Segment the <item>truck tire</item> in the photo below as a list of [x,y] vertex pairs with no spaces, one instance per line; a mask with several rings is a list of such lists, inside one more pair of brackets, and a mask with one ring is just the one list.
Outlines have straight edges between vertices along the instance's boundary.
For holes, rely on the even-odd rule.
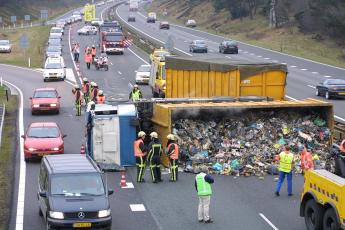
[[314,199],[309,199],[311,200],[308,200],[305,206],[304,212],[305,222],[306,226],[308,230],[322,230],[322,219],[324,212],[323,208],[320,204],[316,203]]
[[323,220],[323,230],[340,230],[340,225],[338,219],[338,218],[333,208],[328,208],[330,209],[327,209],[324,215]]

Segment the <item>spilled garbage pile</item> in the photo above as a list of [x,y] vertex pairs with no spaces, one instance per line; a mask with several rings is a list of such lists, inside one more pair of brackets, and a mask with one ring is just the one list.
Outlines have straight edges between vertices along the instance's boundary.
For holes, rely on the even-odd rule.
[[182,160],[185,166],[184,171],[198,173],[202,167],[207,167],[213,173],[228,175],[257,176],[261,177],[267,174],[276,174],[278,171],[278,165],[273,160],[275,155],[281,153],[283,145],[289,145],[291,150],[295,156],[295,172],[301,173],[300,164],[300,153],[303,148],[303,144],[307,145],[313,155],[317,154],[320,159],[316,162],[318,166],[323,168],[332,167],[329,157],[329,149],[330,131],[327,127],[326,121],[321,118],[320,114],[312,111],[306,112],[286,110],[257,111],[253,110],[227,116],[207,116],[213,119],[199,119],[201,118],[179,119],[175,120],[173,127],[173,132],[178,138]]

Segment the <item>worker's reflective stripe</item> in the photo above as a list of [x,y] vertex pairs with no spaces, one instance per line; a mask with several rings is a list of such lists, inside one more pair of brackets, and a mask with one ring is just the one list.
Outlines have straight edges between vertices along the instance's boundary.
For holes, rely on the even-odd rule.
[[151,155],[151,159],[152,157],[155,152],[156,150],[157,152],[156,148],[159,148],[159,157],[161,155],[161,151],[162,145],[160,144],[153,144],[151,150],[150,151]]
[[205,196],[212,195],[212,189],[210,184],[204,180],[206,175],[205,173],[201,173],[196,176],[196,180],[198,193],[199,196]]
[[280,158],[279,171],[285,172],[287,173],[291,172],[293,159],[293,155],[290,153],[286,154],[285,152],[281,152],[279,156]]
[[138,101],[140,98],[140,91],[138,90],[134,92],[132,92],[132,100],[134,101]]
[[139,139],[135,141],[134,144],[134,152],[135,156],[140,157],[144,156],[144,153],[141,151],[140,146],[141,143],[144,143],[142,139]]

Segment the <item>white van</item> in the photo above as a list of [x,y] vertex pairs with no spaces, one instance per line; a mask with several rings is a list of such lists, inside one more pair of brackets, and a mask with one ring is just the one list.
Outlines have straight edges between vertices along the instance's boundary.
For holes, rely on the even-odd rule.
[[49,80],[64,80],[66,77],[66,68],[64,60],[62,56],[51,56],[47,58],[45,62],[43,74],[43,78],[44,82],[48,81]]
[[61,40],[64,33],[64,30],[60,27],[52,27],[50,31],[50,35],[53,35],[61,37],[60,38]]

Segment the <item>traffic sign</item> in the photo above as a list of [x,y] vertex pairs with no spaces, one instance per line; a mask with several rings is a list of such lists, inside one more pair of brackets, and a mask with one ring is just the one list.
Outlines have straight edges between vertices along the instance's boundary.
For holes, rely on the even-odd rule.
[[48,10],[42,10],[40,11],[41,15],[41,19],[47,19],[48,17]]
[[84,18],[85,22],[90,22],[96,18],[96,6],[94,5],[85,5],[84,8]]
[[31,18],[30,15],[25,15],[24,18],[25,21],[30,21]]
[[12,23],[15,23],[17,21],[17,17],[15,16],[11,16],[10,19]]
[[27,36],[25,33],[21,35],[20,40],[20,47],[23,49],[27,49],[29,46],[29,41]]

